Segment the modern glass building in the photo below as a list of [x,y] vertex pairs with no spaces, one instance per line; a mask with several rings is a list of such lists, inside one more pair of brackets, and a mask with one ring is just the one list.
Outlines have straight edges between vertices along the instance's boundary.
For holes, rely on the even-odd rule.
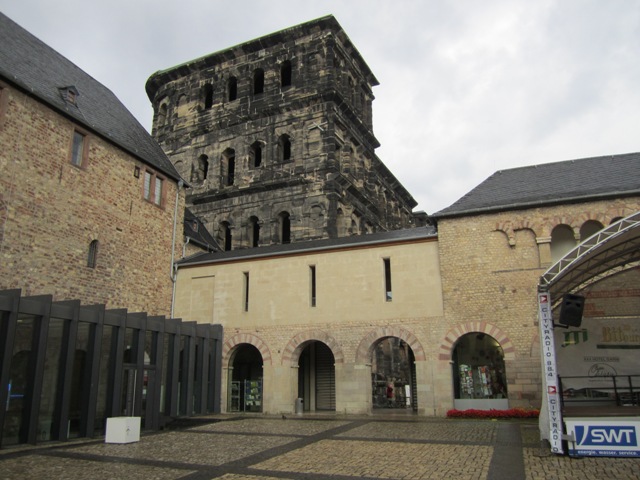
[[104,305],[81,305],[79,301],[52,302],[52,296],[23,297],[20,290],[0,291],[0,405],[0,446],[103,435],[107,418],[119,416],[141,416],[141,429],[158,430],[176,417],[220,412],[220,366],[222,339],[222,326],[200,324],[119,309],[107,310]]

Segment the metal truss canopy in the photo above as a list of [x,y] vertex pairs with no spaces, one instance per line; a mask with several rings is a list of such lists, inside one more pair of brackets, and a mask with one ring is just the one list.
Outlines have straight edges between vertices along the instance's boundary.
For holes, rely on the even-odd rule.
[[559,299],[564,293],[580,291],[588,285],[614,274],[640,265],[640,211],[614,223],[588,238],[577,246],[551,267],[541,276],[538,288],[540,292],[549,292],[552,299]]

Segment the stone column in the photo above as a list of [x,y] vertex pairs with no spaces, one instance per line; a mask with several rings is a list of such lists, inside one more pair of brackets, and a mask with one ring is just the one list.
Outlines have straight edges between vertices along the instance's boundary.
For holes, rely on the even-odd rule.
[[538,245],[540,262],[540,266],[545,268],[551,266],[552,262],[551,251],[551,237],[537,237],[536,241]]

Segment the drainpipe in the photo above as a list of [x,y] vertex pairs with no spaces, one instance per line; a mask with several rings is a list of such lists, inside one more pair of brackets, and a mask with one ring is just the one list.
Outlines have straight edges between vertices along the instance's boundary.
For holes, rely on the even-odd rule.
[[172,284],[172,292],[171,307],[170,318],[174,318],[174,307],[176,286],[177,270],[175,263],[175,249],[177,230],[177,218],[179,202],[179,194],[184,185],[183,179],[180,179],[177,185],[175,203],[173,221],[173,228],[172,241],[171,254],[170,277]]
[[187,237],[186,241],[185,242],[182,246],[182,257],[185,257],[186,255],[186,249],[190,242],[190,237]]

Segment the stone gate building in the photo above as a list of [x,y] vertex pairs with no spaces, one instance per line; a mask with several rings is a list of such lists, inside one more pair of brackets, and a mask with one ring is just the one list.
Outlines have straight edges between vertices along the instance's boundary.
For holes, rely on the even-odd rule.
[[379,83],[334,17],[327,16],[156,73],[147,81],[146,90],[154,108],[153,134],[180,173],[193,187],[187,198],[188,206],[207,226],[226,250],[352,235],[407,228],[425,220],[425,215],[411,213],[417,203],[374,153],[379,144],[372,130],[372,87]]
[[[450,408],[482,408],[539,407],[541,389],[536,297],[537,280],[547,267],[580,240],[638,209],[638,154],[557,163],[498,172],[450,207],[433,215],[426,227],[425,214],[413,214],[414,200],[373,153],[378,144],[372,131],[371,90],[378,82],[334,18],[329,16],[278,32],[152,75],[146,86],[155,111],[153,133],[179,172],[194,185],[186,200],[194,214],[204,220],[226,251],[193,256],[178,263],[175,305],[176,314],[203,323],[220,323],[226,332],[222,356],[222,410],[233,411],[292,412],[301,399],[303,411],[332,410],[344,413],[367,413],[385,404],[385,388],[393,390],[389,404],[411,407],[420,414],[443,415]],[[637,290],[619,293],[614,285],[599,285],[602,295],[627,295],[637,301]],[[404,367],[384,370],[391,357]]]

